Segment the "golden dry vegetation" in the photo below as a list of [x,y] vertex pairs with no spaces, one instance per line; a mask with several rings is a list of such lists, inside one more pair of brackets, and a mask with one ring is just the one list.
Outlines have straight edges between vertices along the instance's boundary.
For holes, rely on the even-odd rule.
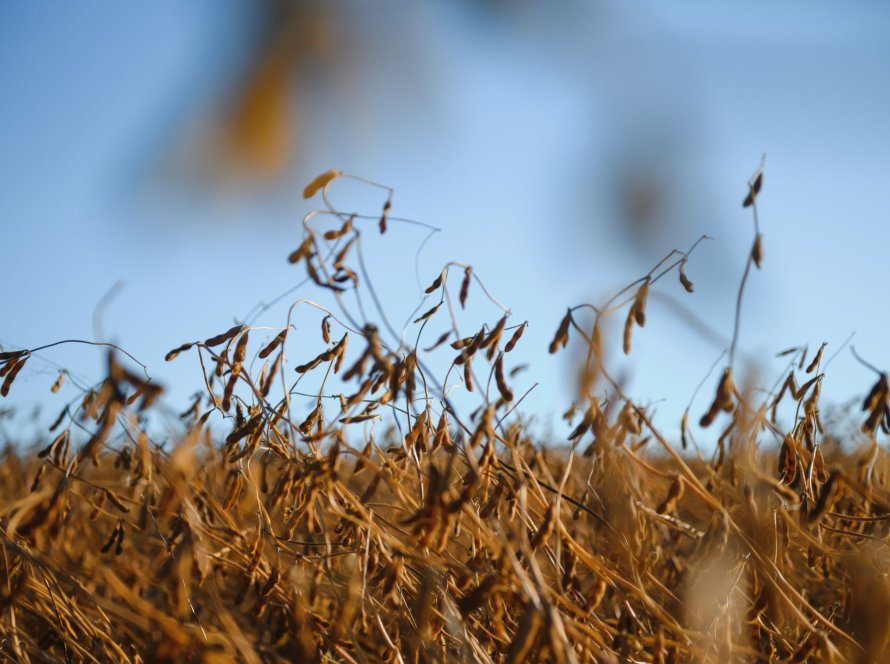
[[[716,376],[703,383],[712,396],[710,409],[684,414],[680,440],[668,440],[610,372],[606,351],[630,353],[635,328],[645,325],[648,293],[664,278],[678,278],[687,291],[695,289],[685,270],[692,251],[676,251],[604,305],[570,307],[557,329],[549,351],[579,346],[579,395],[566,416],[574,428],[567,445],[547,446],[536,440],[504,364],[527,325],[504,313],[463,337],[456,322],[468,297],[493,298],[471,267],[450,262],[426,289],[432,305],[418,311],[409,343],[392,333],[361,259],[362,233],[383,233],[406,221],[392,216],[389,189],[382,215],[346,215],[332,205],[327,189],[340,178],[362,179],[330,170],[305,188],[306,198],[320,196],[324,207],[304,218],[304,241],[288,256],[337,307],[297,299],[282,327],[271,331],[244,324],[169,352],[199,356],[202,392],[181,416],[184,433],[170,448],[156,444],[147,423],[163,392],[123,350],[106,343],[107,377],[64,406],[41,450],[6,449],[0,462],[0,657],[21,662],[453,662],[882,661],[890,624],[889,465],[874,436],[888,425],[888,380],[880,371],[863,407],[861,447],[842,444],[843,424],[823,424],[820,406],[824,345],[815,353],[790,349],[788,370],[774,390],[739,386],[733,372],[739,328]],[[288,340],[297,311],[319,311],[318,352],[294,359]],[[743,203],[754,211],[755,233],[738,296],[737,322],[746,280],[764,259],[755,206],[763,175],[757,171]],[[2,393],[14,401],[15,379],[36,348],[0,353]],[[716,431],[713,454],[704,454],[692,436],[690,417]],[[311,408],[295,399],[306,376],[322,377]],[[600,331],[608,316],[624,317],[623,345]],[[451,326],[438,340],[421,336],[430,319]],[[453,390],[475,392],[480,407],[462,410]],[[450,353],[445,374],[436,376],[427,357]]]

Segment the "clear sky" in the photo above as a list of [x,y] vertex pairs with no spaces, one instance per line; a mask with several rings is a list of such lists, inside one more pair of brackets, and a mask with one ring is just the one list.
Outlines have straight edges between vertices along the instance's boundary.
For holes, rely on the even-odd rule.
[[[286,163],[272,180],[237,180],[217,172],[205,148],[261,34],[260,4],[249,0],[117,4],[85,2],[48,8],[21,2],[0,5],[0,219],[4,292],[0,316],[0,342],[6,348],[31,347],[64,338],[93,338],[93,308],[117,281],[125,283],[103,315],[104,333],[142,360],[178,405],[200,386],[193,362],[163,363],[163,353],[180,343],[222,331],[259,301],[270,299],[303,277],[284,259],[300,240],[300,218],[312,208],[299,195],[306,181],[332,167],[395,186],[394,212],[443,229],[423,248],[421,280],[427,284],[448,259],[471,263],[498,299],[531,324],[514,362],[532,363],[514,387],[520,393],[538,381],[525,406],[546,424],[569,404],[575,386],[570,353],[553,358],[545,349],[567,305],[594,302],[643,274],[671,248],[686,248],[702,234],[712,235],[687,265],[697,291],[688,296],[673,278],[658,286],[727,338],[731,335],[735,293],[752,236],[751,215],[740,206],[750,176],[767,153],[760,213],[765,250],[763,271],[753,274],[742,311],[741,348],[764,361],[789,346],[829,342],[829,355],[855,330],[854,345],[874,364],[890,367],[885,337],[890,318],[882,288],[890,229],[890,9],[882,2],[679,3],[563,2],[466,3],[332,3],[334,10],[307,10],[297,18],[301,63],[288,80],[292,126]],[[666,305],[653,298],[645,330],[637,330],[630,359],[613,358],[639,400],[656,402],[668,432],[722,348],[697,335]],[[412,256],[423,234],[404,227],[381,247],[373,269],[395,319],[406,319],[419,301]],[[63,347],[34,358],[16,382],[14,402],[27,409],[46,400],[57,362],[96,380],[101,374],[101,355],[90,348]],[[874,378],[845,351],[830,365],[823,398],[840,404],[868,389]],[[377,210],[382,201],[352,184],[331,189],[343,206]],[[785,366],[778,360],[760,363],[761,382],[771,385]],[[281,325],[285,307],[271,309],[259,323]],[[481,302],[468,316],[495,317]],[[705,411],[710,394],[702,393],[693,412]]]

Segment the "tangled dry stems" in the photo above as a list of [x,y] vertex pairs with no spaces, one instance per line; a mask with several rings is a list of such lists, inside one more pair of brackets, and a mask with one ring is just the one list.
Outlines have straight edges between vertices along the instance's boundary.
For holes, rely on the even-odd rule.
[[[629,354],[634,328],[645,326],[648,291],[671,273],[692,293],[686,266],[692,251],[676,251],[604,304],[568,308],[549,348],[555,353],[576,336],[583,347],[579,398],[565,415],[574,427],[567,446],[543,447],[522,418],[505,363],[526,328],[490,295],[471,267],[453,262],[441,268],[425,292],[431,299],[400,334],[388,320],[364,266],[361,234],[412,221],[390,217],[391,189],[379,217],[343,214],[328,199],[328,186],[349,174],[329,170],[305,189],[307,199],[321,192],[325,207],[306,216],[303,242],[288,256],[337,307],[297,299],[284,325],[271,336],[245,322],[206,340],[184,344],[167,355],[198,354],[204,391],[181,416],[185,431],[170,451],[154,443],[145,421],[163,392],[143,372],[128,370],[110,347],[106,379],[81,389],[51,426],[52,442],[35,453],[8,448],[0,464],[2,583],[0,587],[0,656],[17,661],[371,662],[878,661],[885,653],[890,612],[888,533],[890,526],[890,466],[874,435],[888,425],[888,380],[882,372],[865,401],[864,444],[855,450],[824,428],[819,405],[824,345],[810,358],[806,349],[789,349],[789,372],[778,390],[739,389],[733,374],[744,283],[764,256],[758,227],[739,291],[734,338],[701,427],[724,419],[710,460],[700,452],[684,414],[679,452],[611,376],[601,321],[624,314],[623,350]],[[285,354],[295,318],[319,311],[321,351],[294,364]],[[459,312],[473,293],[489,298],[499,317],[467,337],[458,333]],[[35,349],[0,353],[4,397]],[[310,408],[294,403],[306,375],[323,376]],[[480,406],[466,414],[453,403],[454,390],[473,390]],[[447,310],[450,328],[431,342],[423,334],[429,322],[443,320]],[[436,353],[451,353],[444,376],[437,378],[427,360]],[[744,202],[755,209],[763,175],[757,171]],[[345,393],[328,394],[337,375]],[[780,406],[794,414],[783,429]]]

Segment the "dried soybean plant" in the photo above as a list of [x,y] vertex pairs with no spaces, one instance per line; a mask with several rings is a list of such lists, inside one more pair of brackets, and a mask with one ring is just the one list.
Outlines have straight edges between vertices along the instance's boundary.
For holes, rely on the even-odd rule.
[[[167,361],[189,352],[199,360],[203,390],[181,414],[171,446],[147,424],[159,407],[160,387],[125,365],[121,348],[109,348],[107,378],[92,387],[71,375],[68,390],[77,392],[50,428],[51,441],[33,454],[7,448],[0,464],[0,544],[4,574],[0,589],[0,655],[14,661],[396,662],[779,661],[878,661],[885,651],[890,605],[887,583],[888,463],[874,436],[886,424],[887,382],[883,373],[865,403],[864,452],[846,450],[821,421],[822,350],[790,349],[788,374],[777,390],[739,392],[731,377],[737,331],[712,409],[732,416],[718,438],[713,458],[681,455],[611,375],[601,322],[616,313],[625,316],[623,351],[629,354],[634,328],[646,325],[649,290],[673,271],[691,294],[686,265],[701,239],[685,252],[675,251],[600,307],[569,308],[549,348],[554,353],[579,336],[586,345],[579,398],[569,412],[582,411],[566,447],[542,446],[521,413],[522,398],[507,365],[528,323],[515,321],[468,265],[421,266],[428,284],[415,313],[401,328],[388,318],[363,254],[363,237],[429,226],[393,215],[392,189],[339,171],[327,171],[307,186],[304,195],[323,204],[303,219],[303,237],[288,257],[318,296],[296,298],[278,329],[254,325],[272,304],[259,305],[238,326],[169,351]],[[386,195],[379,214],[346,213],[334,206],[331,191],[349,179]],[[26,361],[37,349],[0,354],[4,397]],[[469,297],[484,298],[495,313],[491,322],[472,321],[464,309]],[[756,218],[755,239],[739,293],[736,328],[746,273],[763,258]],[[754,207],[763,182],[759,170],[744,201]],[[296,329],[313,330],[316,341],[295,340]],[[582,308],[595,314],[589,330],[577,316]],[[693,437],[684,416],[682,438]],[[794,412],[790,428],[779,413]]]
[[[764,244],[757,214],[757,199],[763,184],[762,164],[750,181],[742,207],[753,209],[755,235],[738,292],[733,337],[713,401],[698,424],[705,429],[723,412],[732,419],[718,435],[712,459],[682,457],[653,423],[648,410],[632,401],[609,371],[601,325],[604,318],[621,312],[625,317],[622,349],[629,354],[633,329],[645,325],[648,291],[657,279],[676,268],[682,286],[690,293],[695,289],[684,271],[690,252],[673,251],[642,278],[625,287],[601,307],[582,305],[569,309],[557,329],[550,352],[566,347],[572,329],[581,337],[587,351],[582,375],[580,400],[565,414],[570,419],[580,410],[584,414],[569,438],[577,446],[590,436],[582,457],[591,459],[583,496],[599,505],[619,537],[602,533],[596,541],[613,547],[596,547],[635,588],[612,613],[637,638],[646,633],[663,640],[667,634],[683,645],[671,652],[705,660],[880,661],[887,656],[890,598],[887,533],[890,510],[886,457],[874,438],[877,428],[888,431],[887,374],[874,369],[879,377],[862,406],[868,414],[858,452],[845,445],[823,426],[820,405],[824,344],[809,358],[805,347],[789,349],[791,365],[778,390],[737,389],[733,376],[743,295],[751,266],[761,268]],[[641,641],[631,656],[660,661],[662,649]],[[793,421],[783,429],[777,407],[790,397]],[[581,308],[594,311],[594,324],[586,330],[576,314]],[[692,436],[687,410],[680,425],[683,448]],[[662,454],[643,456],[643,446],[652,439],[659,444]],[[657,610],[667,608],[675,623],[663,622]],[[595,395],[593,387],[601,378],[606,393]]]

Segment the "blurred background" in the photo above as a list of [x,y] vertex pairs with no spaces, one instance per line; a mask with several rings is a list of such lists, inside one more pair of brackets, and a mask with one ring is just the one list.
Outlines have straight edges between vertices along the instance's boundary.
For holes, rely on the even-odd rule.
[[[193,360],[162,361],[169,348],[222,331],[304,278],[285,258],[301,241],[300,218],[314,206],[301,198],[304,184],[332,167],[394,186],[393,212],[442,229],[423,248],[417,281],[414,256],[426,232],[404,224],[373,246],[370,267],[393,319],[406,320],[445,261],[470,262],[495,296],[530,326],[512,361],[531,364],[514,382],[517,394],[538,383],[523,405],[557,441],[564,435],[559,416],[576,393],[575,352],[548,356],[547,346],[568,304],[595,303],[644,273],[672,248],[686,249],[703,233],[715,238],[699,247],[686,268],[696,293],[687,295],[673,275],[654,288],[645,329],[635,331],[632,356],[620,358],[620,319],[610,341],[617,371],[640,400],[657,404],[659,421],[672,433],[690,397],[731,338],[736,292],[753,234],[751,212],[741,207],[749,178],[767,153],[759,210],[766,260],[749,282],[742,314],[740,361],[756,356],[760,383],[771,386],[787,365],[773,356],[788,346],[828,344],[827,358],[854,332],[857,351],[879,366],[890,367],[886,336],[890,317],[882,289],[890,219],[890,9],[883,2],[670,3],[486,1],[421,3],[279,0],[195,0],[191,2],[34,4],[4,2],[0,8],[0,209],[3,277],[0,341],[4,349],[31,347],[65,338],[102,338],[123,344],[183,408],[201,383]],[[58,364],[94,380],[102,376],[103,354],[90,347],[62,346],[30,360],[5,404],[27,411],[47,402]],[[875,379],[845,351],[829,367],[823,397],[840,404],[865,392]],[[353,182],[337,181],[330,190],[340,208],[377,214],[386,196]],[[475,292],[465,331],[499,314]],[[304,359],[320,351],[315,317],[307,315],[306,351],[289,354]],[[288,301],[264,311],[257,324],[283,325]],[[709,383],[692,407],[695,419],[706,409],[714,387]],[[111,290],[110,298],[96,330],[93,312]],[[444,320],[430,329],[429,343],[447,326]],[[688,324],[692,314],[712,330]]]

